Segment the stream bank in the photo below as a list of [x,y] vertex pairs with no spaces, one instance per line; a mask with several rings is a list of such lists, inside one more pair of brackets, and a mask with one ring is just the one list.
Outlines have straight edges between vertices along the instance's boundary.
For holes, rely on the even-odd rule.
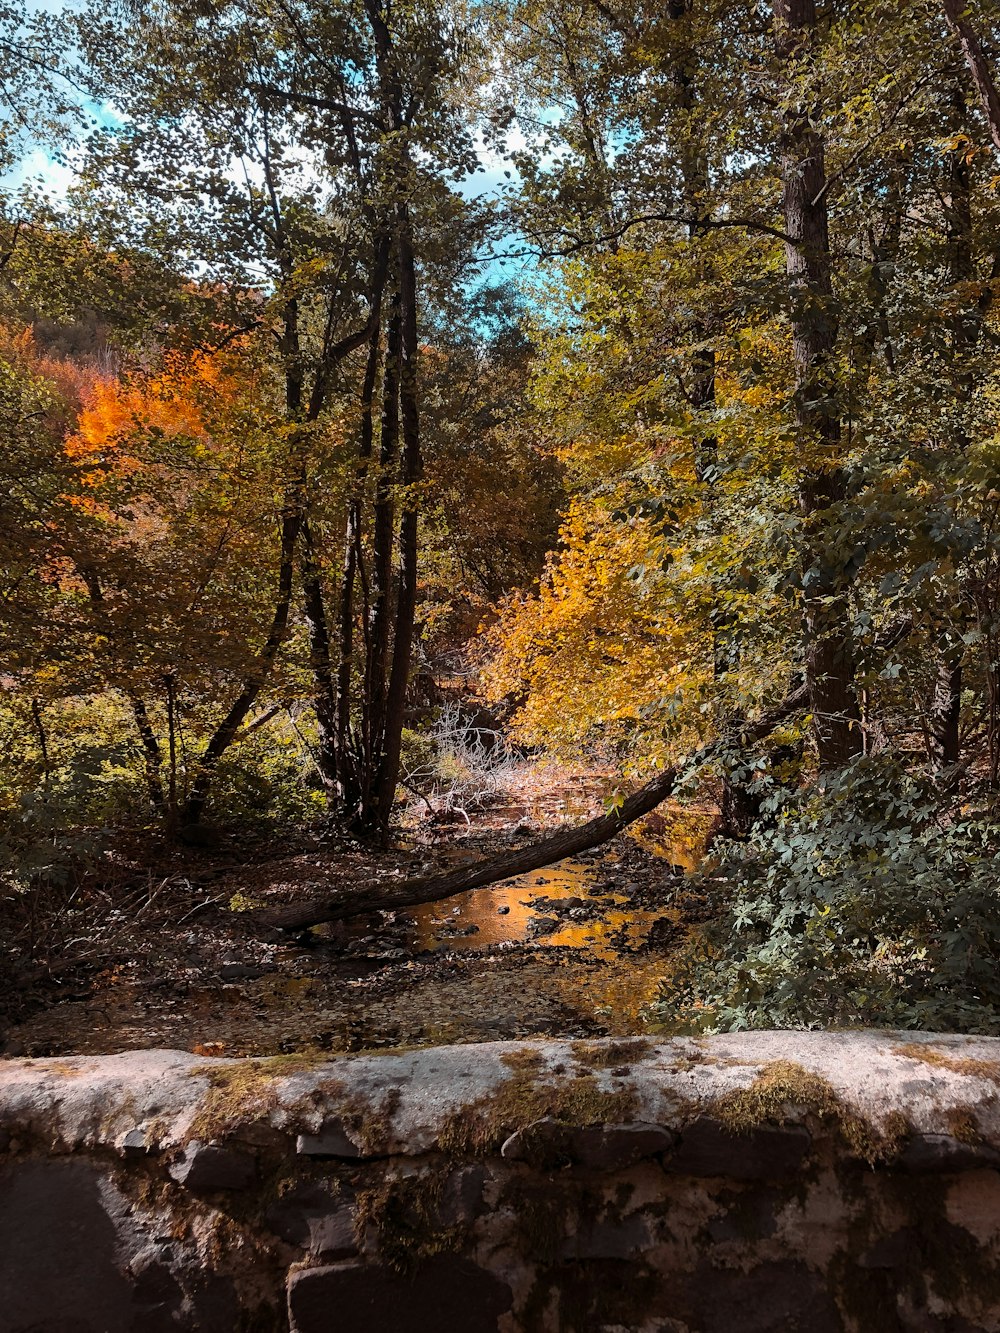
[[398,914],[382,913],[289,936],[256,925],[250,907],[293,901],[324,884],[364,898],[366,885],[490,854],[598,806],[599,791],[555,785],[545,798],[495,805],[468,827],[413,824],[393,849],[380,853],[325,834],[295,849],[245,859],[239,846],[185,853],[187,860],[155,889],[155,902],[126,923],[105,965],[39,989],[36,1004],[8,1027],[3,1052],[9,1056],[96,1055],[155,1046],[237,1056],[265,1056],[303,1050],[328,1052],[538,1036],[571,1037],[622,1035],[643,1030],[642,1009],[653,999],[672,952],[710,908],[686,880],[684,858],[693,863],[691,814],[684,811],[677,838],[659,814],[637,839],[626,832],[599,850],[505,883]]

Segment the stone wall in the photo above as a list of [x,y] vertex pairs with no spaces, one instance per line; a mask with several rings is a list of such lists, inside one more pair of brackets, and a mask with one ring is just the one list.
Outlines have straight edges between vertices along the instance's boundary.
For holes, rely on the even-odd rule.
[[871,1333],[1000,1331],[1000,1040],[861,1033],[763,1033],[701,1040],[499,1043],[312,1061],[306,1056],[229,1062],[162,1050],[105,1057],[0,1061],[0,1333],[236,1333],[504,1333],[565,1330],[649,1333]]

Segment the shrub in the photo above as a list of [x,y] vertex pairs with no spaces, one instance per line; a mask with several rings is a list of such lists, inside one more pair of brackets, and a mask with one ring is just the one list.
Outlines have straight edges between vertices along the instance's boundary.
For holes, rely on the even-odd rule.
[[746,844],[725,847],[721,865],[702,884],[725,894],[719,916],[689,948],[674,974],[665,980],[651,1016],[657,1024],[676,1030],[734,1030],[756,1028],[870,1025],[977,1032],[1000,1031],[1000,828],[987,814],[971,811],[943,817],[940,794],[929,779],[911,775],[887,757],[864,758],[839,774],[821,792],[776,795],[771,827],[758,827]]

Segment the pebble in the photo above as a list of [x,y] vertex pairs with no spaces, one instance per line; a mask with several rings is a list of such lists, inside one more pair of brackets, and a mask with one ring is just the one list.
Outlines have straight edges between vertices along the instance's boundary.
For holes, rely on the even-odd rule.
[[502,916],[510,913],[510,909],[509,905],[502,905],[497,908],[497,914]]

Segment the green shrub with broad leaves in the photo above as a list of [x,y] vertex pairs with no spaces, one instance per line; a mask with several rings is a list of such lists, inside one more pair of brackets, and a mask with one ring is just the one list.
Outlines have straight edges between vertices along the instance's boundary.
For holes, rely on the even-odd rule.
[[718,895],[719,916],[687,949],[671,976],[664,980],[649,1017],[655,1025],[675,1031],[699,1031],[868,1025],[982,1033],[1000,1032],[1000,828],[985,810],[965,809],[949,816],[931,780],[910,774],[887,757],[863,758],[831,780],[823,791],[774,797],[769,816],[746,843],[721,848],[721,862],[702,878],[700,887]]

